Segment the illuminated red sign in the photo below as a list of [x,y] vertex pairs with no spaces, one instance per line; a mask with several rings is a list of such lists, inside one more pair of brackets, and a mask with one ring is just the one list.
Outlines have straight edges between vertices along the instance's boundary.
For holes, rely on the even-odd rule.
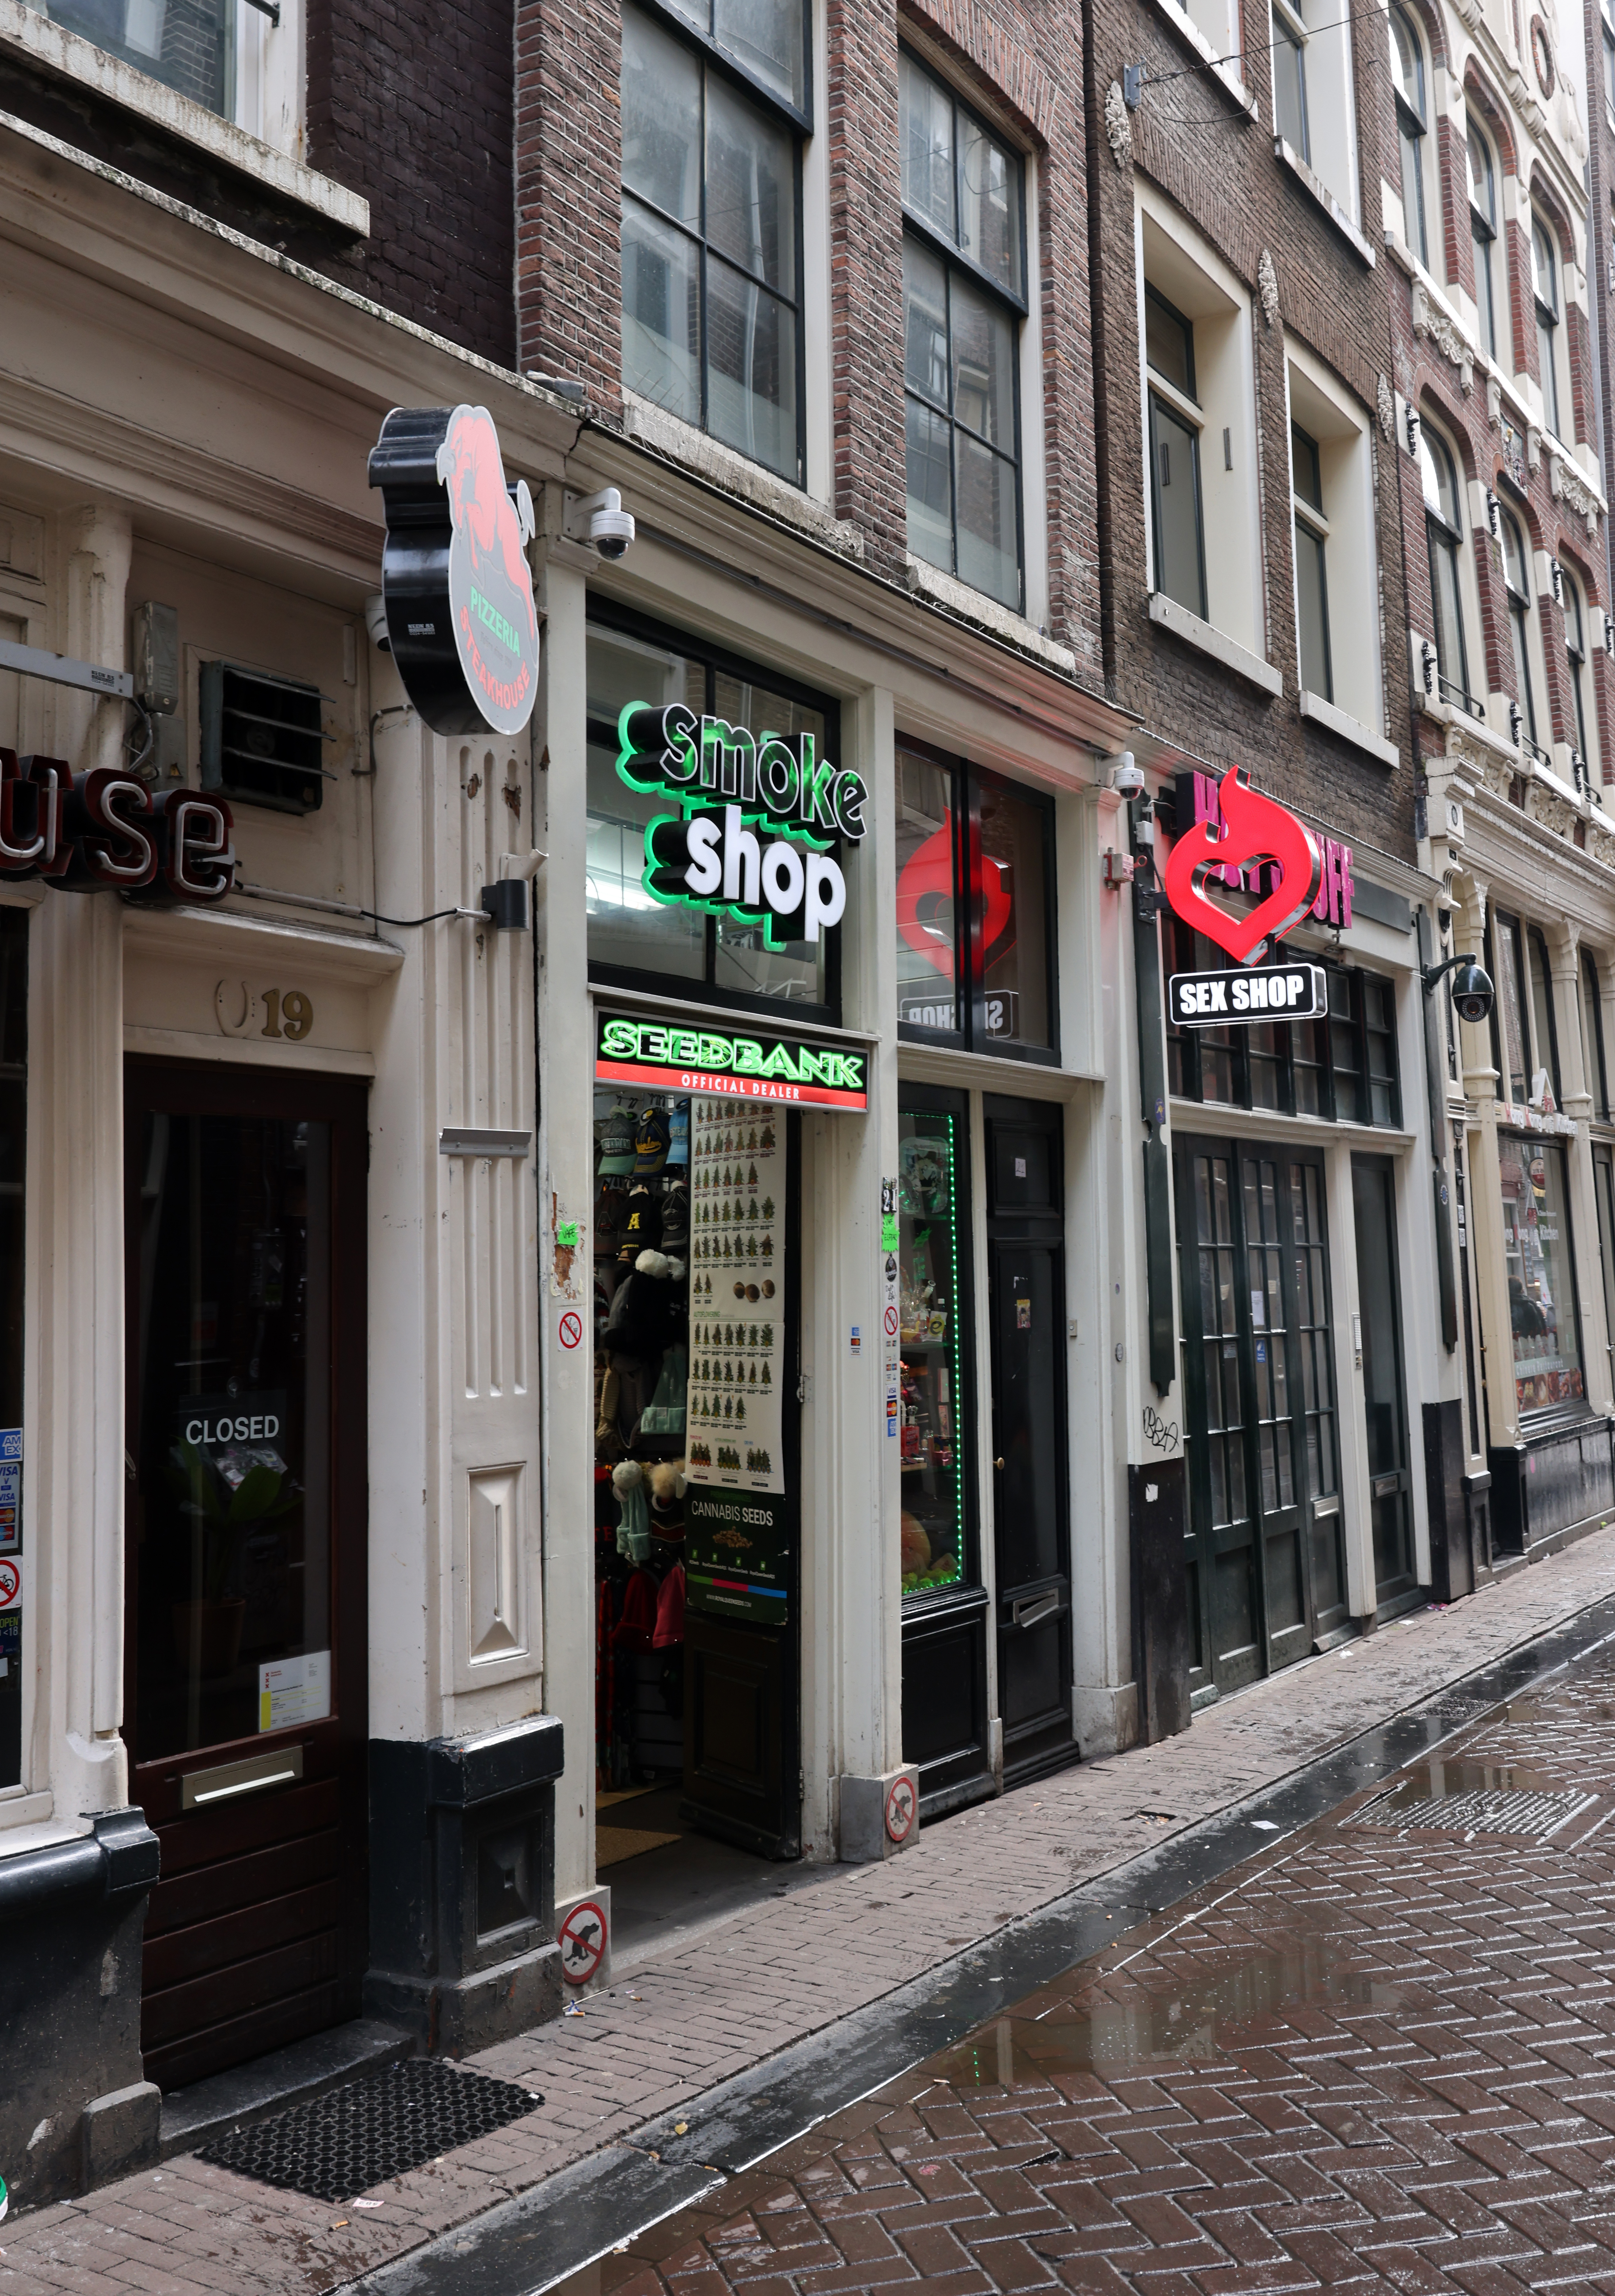
[[61,890],[137,891],[156,885],[171,898],[188,902],[216,903],[232,890],[234,867],[232,815],[223,800],[182,789],[154,794],[145,784],[119,768],[100,767],[75,775],[64,760],[0,749],[0,881],[39,881]]
[[[1166,897],[1178,918],[1244,964],[1257,964],[1274,942],[1308,914],[1343,928],[1351,925],[1351,849],[1332,840],[1319,840],[1287,808],[1250,786],[1234,767],[1217,783],[1205,775],[1180,775],[1176,793],[1178,829],[1164,875]],[[1238,915],[1209,899],[1204,888],[1213,882],[1262,894],[1254,910]]]

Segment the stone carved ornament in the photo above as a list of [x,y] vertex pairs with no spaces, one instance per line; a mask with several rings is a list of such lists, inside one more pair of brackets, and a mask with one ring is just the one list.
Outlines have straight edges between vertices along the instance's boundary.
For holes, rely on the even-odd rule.
[[1378,375],[1376,390],[1378,421],[1382,436],[1389,442],[1393,439],[1395,426],[1394,398],[1390,386],[1384,373]]
[[1562,456],[1553,457],[1552,483],[1554,494],[1584,520],[1589,538],[1595,536],[1597,526],[1597,505],[1573,465]]
[[1280,302],[1278,283],[1275,264],[1269,250],[1264,247],[1259,256],[1258,268],[1258,284],[1265,320],[1270,329],[1278,321]]
[[1473,380],[1472,354],[1461,333],[1447,316],[1431,300],[1422,281],[1415,280],[1412,292],[1412,316],[1415,334],[1428,339],[1460,372],[1461,385],[1465,396],[1472,390]]
[[1103,108],[1105,129],[1116,164],[1121,169],[1130,163],[1132,156],[1132,142],[1129,119],[1119,83],[1112,79],[1106,93]]

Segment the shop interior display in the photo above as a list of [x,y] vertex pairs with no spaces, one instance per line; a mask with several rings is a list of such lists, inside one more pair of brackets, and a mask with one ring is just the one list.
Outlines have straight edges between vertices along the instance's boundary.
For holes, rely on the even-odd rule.
[[596,1186],[594,1225],[594,1316],[597,1788],[603,1794],[678,1777],[683,1766],[685,1462],[689,1335],[690,1102],[668,1095],[598,1087],[594,1098]]
[[944,1113],[906,1112],[901,1118],[898,1192],[899,1214],[898,1295],[900,1357],[901,1581],[906,1594],[959,1583],[964,1559],[962,1459],[959,1439],[961,1319],[957,1311],[956,1282],[961,1241],[955,1196],[955,1117]]

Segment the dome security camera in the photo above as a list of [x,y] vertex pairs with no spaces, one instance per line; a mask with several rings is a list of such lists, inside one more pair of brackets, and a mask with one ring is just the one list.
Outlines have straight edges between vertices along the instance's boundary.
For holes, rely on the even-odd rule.
[[1457,964],[1453,972],[1452,990],[1455,1004],[1460,1019],[1472,1025],[1483,1023],[1490,1017],[1494,1001],[1494,988],[1491,978],[1474,959],[1463,959]]
[[608,487],[583,498],[568,494],[565,506],[564,530],[569,538],[591,544],[603,559],[619,561],[635,537],[635,524],[632,514],[623,511],[619,489]]
[[1107,785],[1125,799],[1137,798],[1144,794],[1147,785],[1144,771],[1137,765],[1133,752],[1124,751],[1113,758]]
[[382,652],[391,652],[384,596],[377,592],[365,600],[364,617],[367,635],[372,644]]

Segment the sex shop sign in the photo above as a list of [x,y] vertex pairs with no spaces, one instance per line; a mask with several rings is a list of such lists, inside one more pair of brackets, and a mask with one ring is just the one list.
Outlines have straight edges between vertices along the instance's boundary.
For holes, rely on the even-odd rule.
[[381,565],[388,643],[409,700],[429,727],[439,734],[517,734],[528,724],[536,701],[539,662],[539,619],[525,553],[537,528],[531,496],[525,480],[507,485],[497,431],[487,408],[463,404],[451,408],[395,409],[387,415],[368,463],[368,482],[381,492],[388,522]]
[[[1174,816],[1178,825],[1163,875],[1166,900],[1181,922],[1222,948],[1249,972],[1175,973],[1168,981],[1168,1010],[1175,1027],[1218,1026],[1318,1015],[1328,1008],[1322,967],[1283,961],[1278,946],[1283,936],[1309,916],[1346,928],[1351,923],[1351,849],[1331,840],[1320,840],[1283,804],[1252,787],[1234,767],[1217,782],[1198,774],[1178,777]],[[1209,897],[1210,882],[1259,895],[1254,906],[1236,913]]]

